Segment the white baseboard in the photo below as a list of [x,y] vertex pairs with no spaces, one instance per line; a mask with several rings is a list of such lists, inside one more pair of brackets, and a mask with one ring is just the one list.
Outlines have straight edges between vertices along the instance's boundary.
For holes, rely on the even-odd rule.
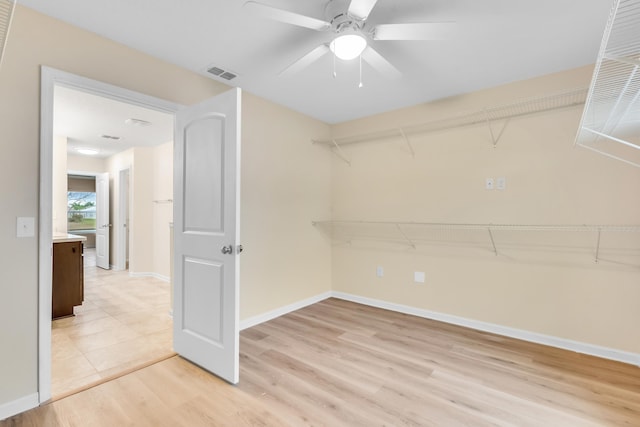
[[640,354],[628,352],[596,345],[533,332],[475,320],[394,303],[336,291],[329,291],[324,293],[244,320],[240,322],[240,330],[246,329],[331,297],[379,308],[443,322],[503,336],[509,337],[602,358],[640,366]]
[[169,283],[170,281],[170,277],[166,276],[153,272],[129,272],[129,276],[132,277],[152,277],[165,282]]
[[33,394],[25,396],[19,399],[9,402],[0,405],[0,421],[20,413],[36,407],[39,405],[38,394],[34,392]]
[[243,330],[259,324],[276,318],[299,309],[326,299],[332,297],[332,291],[328,291],[326,292],[291,304],[290,304],[268,312],[242,320],[240,323],[240,330]]
[[436,312],[356,295],[333,291],[332,297],[384,309],[466,327],[473,329],[545,345],[630,364],[640,366],[640,354],[632,353],[586,343],[556,337],[499,325]]

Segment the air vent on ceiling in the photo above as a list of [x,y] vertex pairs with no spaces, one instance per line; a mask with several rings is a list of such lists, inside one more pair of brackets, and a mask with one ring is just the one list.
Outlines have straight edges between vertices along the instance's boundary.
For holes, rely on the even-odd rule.
[[224,71],[223,69],[216,67],[212,67],[207,70],[207,71],[212,74],[216,76],[220,76]]
[[237,73],[236,73],[217,67],[214,66],[207,69],[207,72],[217,77],[227,80],[231,80],[237,77]]
[[120,140],[121,138],[122,137],[110,135],[104,134],[100,136],[102,137],[101,138],[113,140]]

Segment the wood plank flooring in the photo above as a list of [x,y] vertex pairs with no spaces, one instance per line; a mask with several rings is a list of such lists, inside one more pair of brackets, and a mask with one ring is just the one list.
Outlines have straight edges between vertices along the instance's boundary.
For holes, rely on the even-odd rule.
[[95,266],[95,250],[87,249],[85,253],[85,300],[82,306],[75,307],[75,316],[52,321],[52,396],[56,398],[146,364],[175,354],[172,349],[172,321],[170,315],[169,284],[158,279],[146,277],[130,277],[127,271],[103,270]]
[[240,385],[231,386],[177,356],[117,379],[1,422],[0,426],[114,426],[420,426],[640,426],[640,368],[605,360],[334,299],[329,299],[241,332]]

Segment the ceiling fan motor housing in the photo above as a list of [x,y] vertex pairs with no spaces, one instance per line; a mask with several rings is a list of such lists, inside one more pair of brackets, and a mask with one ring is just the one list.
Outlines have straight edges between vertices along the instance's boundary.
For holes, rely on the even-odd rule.
[[332,24],[332,30],[336,33],[341,33],[346,30],[350,30],[354,32],[360,33],[364,26],[365,22],[349,15],[348,11],[350,0],[330,0],[325,9],[326,20]]

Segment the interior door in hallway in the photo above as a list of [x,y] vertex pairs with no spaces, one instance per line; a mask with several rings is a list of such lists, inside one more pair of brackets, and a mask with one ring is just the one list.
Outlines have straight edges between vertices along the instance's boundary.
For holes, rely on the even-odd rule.
[[106,269],[110,269],[110,228],[111,226],[109,214],[109,173],[100,173],[96,175],[96,265],[101,268]]
[[238,315],[239,301],[238,282],[239,205],[240,107],[241,93],[239,89],[233,89],[197,105],[179,111],[176,115],[174,163],[174,349],[179,354],[231,383],[237,383],[239,379],[239,326]]

